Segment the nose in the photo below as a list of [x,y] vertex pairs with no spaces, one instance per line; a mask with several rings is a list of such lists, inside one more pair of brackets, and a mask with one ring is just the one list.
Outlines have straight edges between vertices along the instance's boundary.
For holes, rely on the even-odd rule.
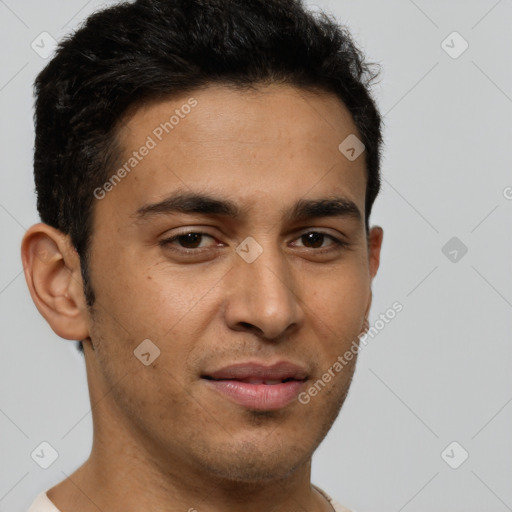
[[301,305],[299,284],[293,271],[283,254],[269,243],[262,247],[263,251],[255,260],[250,263],[242,257],[236,255],[234,267],[228,274],[229,278],[226,284],[228,292],[224,313],[227,324],[233,330],[249,330],[268,340],[277,341],[292,330],[296,328],[303,323],[304,313]]

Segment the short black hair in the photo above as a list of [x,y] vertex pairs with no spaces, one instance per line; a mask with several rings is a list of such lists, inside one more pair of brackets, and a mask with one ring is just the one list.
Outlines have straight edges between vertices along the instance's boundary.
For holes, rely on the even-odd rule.
[[67,234],[80,257],[85,297],[90,308],[96,299],[88,275],[88,256],[95,197],[92,191],[105,183],[122,154],[116,136],[121,122],[128,111],[150,101],[167,98],[213,84],[223,84],[243,89],[266,84],[283,83],[318,92],[334,92],[350,112],[365,148],[367,179],[365,215],[366,232],[373,203],[380,189],[381,118],[370,92],[371,85],[379,73],[354,43],[348,30],[328,14],[308,11],[301,0],[138,0],[132,3],[123,2],[93,14],[73,33],[60,42],[55,55],[35,79],[35,134],[34,167],[38,211],[42,221]]

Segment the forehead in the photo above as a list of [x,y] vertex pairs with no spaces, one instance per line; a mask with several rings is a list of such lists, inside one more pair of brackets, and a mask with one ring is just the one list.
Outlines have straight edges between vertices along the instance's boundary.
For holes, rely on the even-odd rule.
[[98,209],[116,208],[117,213],[131,215],[145,205],[163,199],[177,189],[203,193],[211,192],[226,196],[248,207],[272,207],[290,198],[295,200],[306,195],[324,197],[327,193],[341,195],[353,201],[363,212],[366,178],[364,155],[351,162],[337,149],[341,141],[358,132],[350,112],[334,94],[316,93],[285,85],[271,85],[252,90],[240,90],[218,84],[143,106],[126,119],[118,135],[122,156],[111,176],[122,173],[122,180],[115,179],[104,200],[99,202]]

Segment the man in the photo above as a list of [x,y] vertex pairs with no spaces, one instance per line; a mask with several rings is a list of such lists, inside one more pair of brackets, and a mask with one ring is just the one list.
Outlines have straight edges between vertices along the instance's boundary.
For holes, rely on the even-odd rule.
[[85,358],[95,434],[91,455],[69,478],[39,495],[29,511],[77,512],[104,511],[294,512],[347,511],[310,482],[311,457],[335,420],[346,397],[355,368],[355,358],[341,358],[367,328],[372,295],[371,284],[378,270],[383,231],[368,224],[372,205],[379,191],[380,117],[368,89],[373,77],[347,32],[327,17],[313,16],[296,0],[142,0],[116,6],[92,15],[81,29],[60,44],[57,54],[36,79],[36,112],[35,177],[41,221],[26,232],[21,247],[26,280],[37,308],[60,338],[79,341]]

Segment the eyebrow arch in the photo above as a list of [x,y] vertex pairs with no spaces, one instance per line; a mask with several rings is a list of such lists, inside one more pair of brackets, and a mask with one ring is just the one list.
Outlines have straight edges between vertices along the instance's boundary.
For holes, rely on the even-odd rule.
[[[242,217],[242,211],[236,203],[228,199],[197,192],[179,191],[158,202],[142,206],[134,213],[138,220],[142,221],[157,216],[175,213],[213,215],[218,215],[236,219]],[[337,196],[311,200],[299,199],[290,210],[282,209],[283,217],[286,222],[303,221],[323,217],[349,217],[361,222],[363,217],[356,204],[348,198]]]

